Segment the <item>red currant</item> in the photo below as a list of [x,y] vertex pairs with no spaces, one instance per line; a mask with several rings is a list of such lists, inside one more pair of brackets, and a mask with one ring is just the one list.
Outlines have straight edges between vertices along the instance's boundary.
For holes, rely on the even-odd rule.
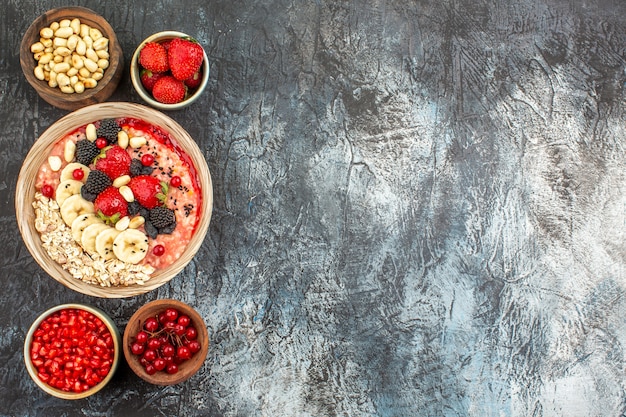
[[73,169],[72,175],[74,179],[79,181],[83,179],[85,174],[83,170],[84,169],[78,168],[74,170]]
[[156,256],[161,256],[165,253],[165,249],[164,246],[159,244],[154,247],[152,253]]
[[156,351],[151,349],[147,349],[143,354],[143,358],[149,363],[153,362],[157,357],[157,355]]
[[166,372],[169,374],[174,374],[178,372],[178,365],[177,365],[174,363],[169,363],[166,368]]
[[175,188],[179,187],[182,183],[182,179],[178,176],[173,176],[170,180],[170,185]]
[[162,371],[166,367],[167,363],[163,358],[156,358],[153,363],[154,368],[158,371]]
[[178,317],[177,323],[185,327],[187,327],[190,325],[191,321],[190,317],[184,314]]
[[167,318],[165,314],[165,312],[162,312],[158,314],[158,320],[160,324],[165,324],[163,323],[167,322]]
[[186,331],[186,327],[180,324],[181,323],[176,323],[173,330],[175,334],[179,336],[183,336],[184,335]]
[[144,154],[141,158],[141,162],[143,166],[149,166],[153,164],[154,163],[155,157],[151,154]]
[[150,338],[147,343],[148,348],[151,349],[156,350],[160,348],[161,344],[160,340],[157,338]]
[[46,184],[42,187],[41,191],[44,196],[48,198],[52,198],[54,194],[54,189],[51,185],[47,184]]
[[140,355],[144,352],[145,348],[145,345],[137,342],[131,344],[131,352],[136,355]]
[[152,375],[156,373],[157,372],[157,368],[152,364],[148,363],[145,367],[145,371],[148,375]]
[[198,334],[196,328],[192,326],[190,326],[186,329],[185,333],[185,337],[189,340],[193,340],[197,338]]
[[144,329],[148,332],[152,333],[157,331],[159,327],[159,324],[157,319],[153,317],[148,317],[144,323]]
[[201,347],[200,343],[196,340],[191,340],[187,345],[187,346],[192,353],[194,353],[198,352],[201,348]]
[[148,341],[149,335],[145,331],[141,331],[137,333],[136,338],[135,338],[137,343],[144,344]]
[[184,346],[179,346],[176,353],[177,357],[184,360],[187,360],[191,358],[191,351],[189,347],[182,345]]
[[108,146],[108,140],[105,138],[101,137],[96,139],[95,144],[98,149],[102,149]]
[[161,353],[163,357],[170,357],[174,355],[175,353],[175,347],[171,344],[167,343],[167,344],[162,345],[161,349]]
[[164,312],[169,322],[170,321],[174,321],[178,318],[179,314],[178,310],[177,310],[174,308],[168,308]]

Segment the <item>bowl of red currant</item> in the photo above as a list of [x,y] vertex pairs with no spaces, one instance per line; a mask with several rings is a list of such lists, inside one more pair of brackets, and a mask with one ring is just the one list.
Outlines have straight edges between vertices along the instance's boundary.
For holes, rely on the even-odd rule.
[[25,338],[24,351],[24,358],[28,373],[36,384],[43,390],[53,396],[67,400],[81,399],[92,395],[101,390],[111,380],[119,362],[121,339],[118,329],[112,320],[101,310],[91,306],[80,304],[64,304],[52,308],[40,315],[31,326]]
[[123,350],[127,362],[136,375],[147,382],[157,385],[173,385],[185,381],[194,375],[203,365],[209,348],[209,341],[208,332],[201,315],[190,306],[180,301],[171,299],[162,299],[150,302],[138,309],[130,319],[125,330],[123,340]]

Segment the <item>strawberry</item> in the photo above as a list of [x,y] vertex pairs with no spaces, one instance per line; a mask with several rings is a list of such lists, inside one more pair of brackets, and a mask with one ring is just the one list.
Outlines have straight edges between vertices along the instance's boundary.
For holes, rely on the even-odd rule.
[[165,104],[174,104],[183,101],[186,93],[186,88],[183,82],[169,75],[165,75],[155,82],[152,92],[153,97],[158,101]]
[[204,57],[203,50],[199,43],[191,38],[176,38],[171,41],[168,52],[168,60],[170,69],[173,76],[177,79],[182,81],[191,77],[201,67]]
[[128,185],[132,192],[136,201],[146,208],[151,209],[155,207],[163,205],[167,192],[167,184],[161,182],[155,177],[147,175],[140,175],[132,178]]
[[184,84],[190,89],[194,89],[198,87],[201,83],[202,79],[202,71],[198,70],[190,77],[184,80]]
[[114,180],[121,176],[130,174],[130,166],[132,158],[130,156],[124,149],[117,145],[112,145],[103,149],[101,153],[96,159],[96,169],[102,171],[112,180]]
[[139,56],[139,62],[142,67],[148,69],[155,73],[166,72],[169,68],[167,52],[163,46],[155,42],[147,42],[141,50]]
[[128,215],[128,204],[117,188],[113,186],[109,186],[101,193],[97,197],[94,202],[95,212],[104,219],[114,223],[121,218]]
[[140,75],[140,79],[142,84],[150,93],[153,89],[154,85],[158,79],[162,77],[165,73],[155,73],[147,69],[142,69]]

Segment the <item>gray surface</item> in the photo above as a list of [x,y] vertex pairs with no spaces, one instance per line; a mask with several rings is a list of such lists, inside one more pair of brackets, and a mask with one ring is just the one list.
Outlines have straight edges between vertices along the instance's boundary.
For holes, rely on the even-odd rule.
[[[183,416],[622,416],[626,413],[625,376],[626,201],[624,77],[626,41],[626,2],[530,0],[507,6],[495,1],[237,1],[187,1],[205,6],[184,7],[175,1],[81,1],[110,20],[129,60],[135,45],[155,30],[176,29],[197,36],[211,60],[211,81],[206,95],[189,109],[169,114],[190,132],[206,155],[214,182],[215,206],[210,231],[197,257],[172,283],[146,295],[124,300],[95,299],[72,292],[51,280],[35,263],[18,235],[13,206],[17,170],[36,137],[65,113],[41,102],[19,72],[18,47],[21,35],[36,16],[62,1],[7,1],[0,17],[0,78],[2,123],[0,127],[0,239],[3,243],[0,351],[0,415]],[[70,402],[53,399],[35,388],[22,365],[22,341],[27,328],[39,313],[55,304],[78,300],[107,310],[122,330],[134,309],[153,298],[175,297],[196,306],[208,323],[212,344],[202,372],[179,386],[160,388],[143,383],[124,364],[109,387],[89,400]],[[112,100],[140,102],[126,76]]]

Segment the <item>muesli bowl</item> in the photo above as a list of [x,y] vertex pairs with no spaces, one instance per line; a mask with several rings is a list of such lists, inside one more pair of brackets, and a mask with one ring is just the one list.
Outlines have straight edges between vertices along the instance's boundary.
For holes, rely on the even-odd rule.
[[[89,295],[106,298],[130,297],[150,291],[173,279],[192,259],[204,240],[212,214],[212,188],[211,177],[204,157],[194,140],[179,124],[159,111],[135,103],[102,103],[80,109],[58,120],[39,137],[24,160],[18,179],[15,203],[17,222],[25,244],[39,265],[54,279],[73,290]],[[84,162],[84,146],[75,146],[74,159],[66,150],[81,141],[97,147],[98,155],[90,159],[93,163]],[[102,145],[100,135],[106,136],[105,121],[113,121],[118,130],[115,141]],[[114,179],[108,169],[117,170],[125,158],[132,158],[131,172],[119,172]],[[95,173],[99,173],[101,190],[93,191]],[[117,209],[122,202],[125,206],[113,215],[106,211],[111,207]],[[157,224],[170,216],[174,219],[165,226]],[[158,189],[146,194],[151,184],[157,184]],[[152,211],[168,212],[156,219]],[[120,151],[114,155],[122,161],[113,158],[113,149]],[[126,192],[125,188],[132,189],[129,199]],[[147,206],[154,199],[155,206]],[[78,162],[80,156],[85,164]]]

